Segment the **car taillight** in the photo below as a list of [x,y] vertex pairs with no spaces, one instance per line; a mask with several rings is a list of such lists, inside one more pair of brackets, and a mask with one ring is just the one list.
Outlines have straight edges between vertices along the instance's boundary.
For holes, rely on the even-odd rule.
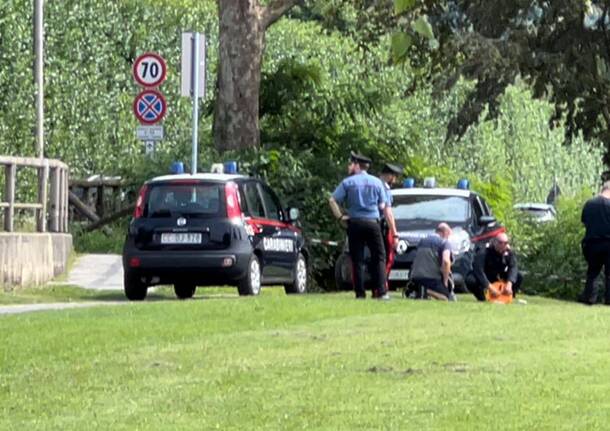
[[143,185],[140,189],[133,216],[136,219],[142,217],[144,212],[145,200],[148,187],[147,185]]
[[226,203],[227,217],[232,220],[237,219],[241,220],[242,216],[242,212],[240,207],[238,187],[234,182],[228,182],[225,186],[225,195]]

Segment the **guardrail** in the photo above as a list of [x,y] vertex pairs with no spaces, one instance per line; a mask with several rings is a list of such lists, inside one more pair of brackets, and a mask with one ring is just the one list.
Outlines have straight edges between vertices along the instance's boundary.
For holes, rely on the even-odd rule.
[[[68,232],[68,184],[69,170],[68,165],[58,160],[20,157],[0,156],[0,165],[4,166],[4,189],[3,200],[0,204],[0,209],[4,209],[4,232],[14,232],[15,209],[21,209],[34,210],[36,215],[36,232],[64,232]],[[37,202],[16,202],[15,198],[17,187],[17,168],[32,168],[37,170],[38,185]]]

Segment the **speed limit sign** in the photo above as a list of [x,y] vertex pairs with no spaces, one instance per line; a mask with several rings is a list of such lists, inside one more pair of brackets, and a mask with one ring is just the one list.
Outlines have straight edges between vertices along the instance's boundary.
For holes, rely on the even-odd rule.
[[159,55],[155,53],[148,52],[141,55],[136,59],[133,65],[133,74],[134,78],[139,85],[149,88],[153,87],[157,87],[166,79],[167,68],[165,60]]

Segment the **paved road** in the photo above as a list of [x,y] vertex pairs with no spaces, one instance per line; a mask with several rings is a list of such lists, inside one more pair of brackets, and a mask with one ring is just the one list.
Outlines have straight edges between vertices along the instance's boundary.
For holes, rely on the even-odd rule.
[[31,304],[24,304],[0,306],[0,315],[25,313],[30,312],[37,311],[60,310],[72,308],[79,308],[110,305],[127,304],[129,303],[125,301],[106,301],[102,302],[90,302],[68,303],[53,303]]
[[66,283],[88,289],[103,290],[122,290],[123,286],[123,273],[121,255],[105,254],[89,254],[80,256],[70,272]]
[[[99,254],[87,254],[78,258],[68,276],[67,281],[58,283],[59,284],[68,284],[88,289],[101,290],[123,290],[123,272],[121,259],[121,255]],[[23,313],[35,311],[56,310],[107,305],[126,304],[126,301],[90,301],[86,302],[54,303],[28,304],[24,304],[0,306],[0,315]]]

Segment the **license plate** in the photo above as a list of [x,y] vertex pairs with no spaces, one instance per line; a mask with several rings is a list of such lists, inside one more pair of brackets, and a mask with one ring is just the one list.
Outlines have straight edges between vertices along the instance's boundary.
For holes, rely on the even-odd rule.
[[161,244],[197,244],[201,243],[202,237],[202,233],[161,233]]
[[410,271],[408,270],[391,270],[388,279],[391,280],[408,280]]

